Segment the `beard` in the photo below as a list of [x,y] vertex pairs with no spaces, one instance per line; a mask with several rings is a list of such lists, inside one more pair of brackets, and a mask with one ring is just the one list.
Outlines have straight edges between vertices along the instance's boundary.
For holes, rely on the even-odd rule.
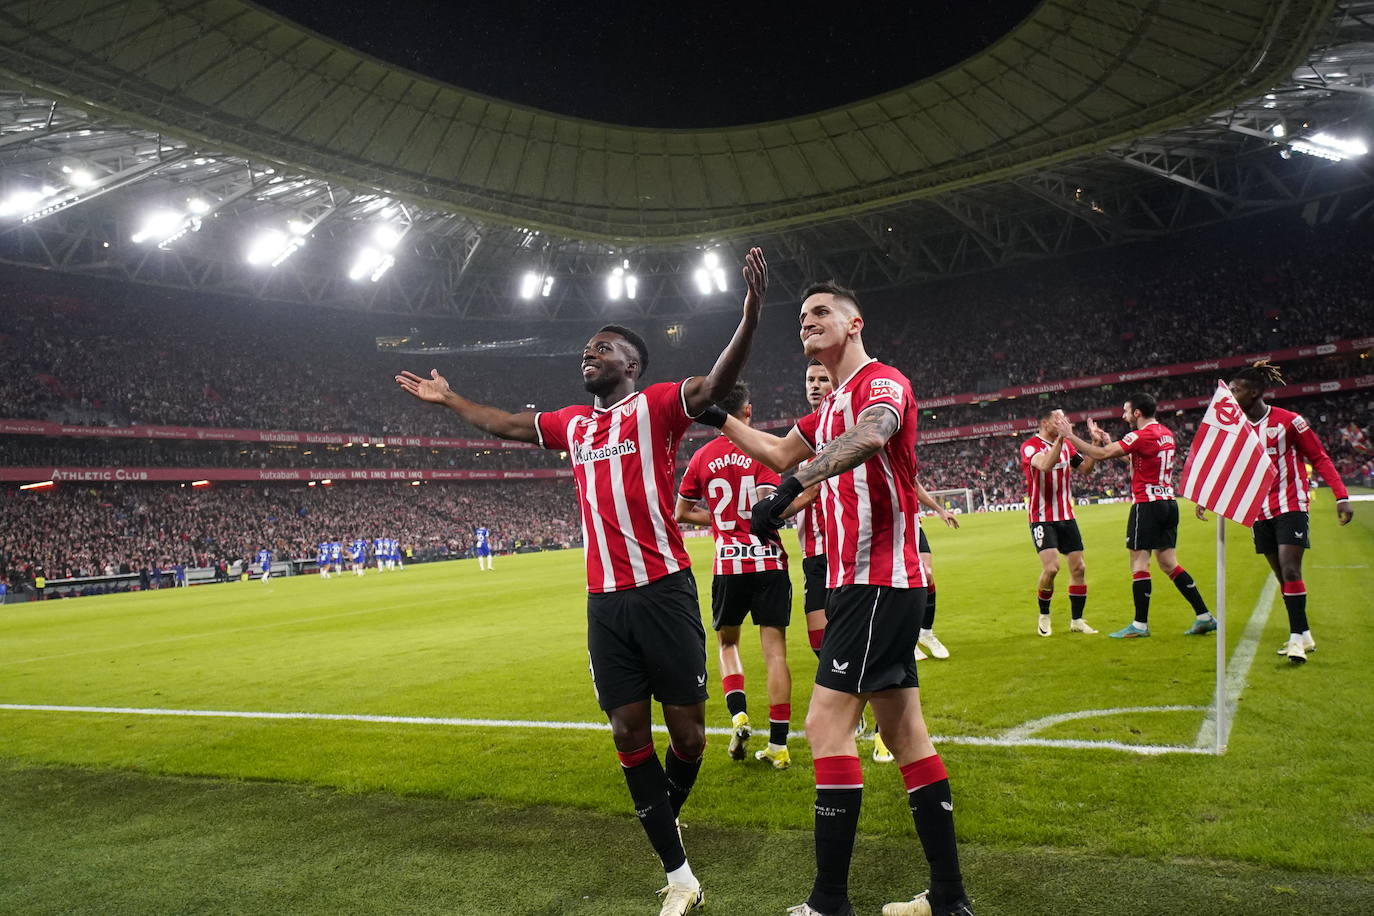
[[584,389],[589,393],[596,397],[604,397],[614,390],[619,380],[604,374],[601,374],[584,381]]

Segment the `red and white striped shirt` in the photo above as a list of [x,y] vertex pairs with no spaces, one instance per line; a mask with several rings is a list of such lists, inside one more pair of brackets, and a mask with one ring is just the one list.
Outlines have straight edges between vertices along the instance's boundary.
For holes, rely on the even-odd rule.
[[571,406],[556,411],[536,413],[535,422],[540,447],[568,452],[580,497],[582,528],[589,593],[608,592],[640,587],[691,565],[673,516],[675,454],[683,434],[693,421],[687,414],[681,382],[653,384],[609,407]]
[[1251,423],[1279,473],[1267,498],[1260,508],[1260,517],[1269,519],[1288,512],[1307,512],[1309,507],[1309,481],[1306,464],[1310,463],[1330,487],[1338,500],[1348,498],[1348,492],[1335,467],[1315,433],[1300,414],[1268,404],[1265,414],[1259,421]]
[[715,576],[787,569],[787,556],[779,542],[766,542],[747,532],[752,507],[759,499],[758,487],[776,487],[781,481],[775,472],[746,455],[722,435],[696,451],[690,460],[679,489],[681,498],[694,502],[705,499],[709,506],[712,520],[711,525],[716,547],[713,568]]
[[1078,453],[1072,442],[1065,439],[1062,446],[1058,463],[1049,471],[1041,471],[1032,464],[1032,459],[1038,454],[1051,450],[1054,444],[1037,434],[1026,440],[1021,447],[1022,465],[1027,487],[1027,504],[1030,523],[1072,521],[1074,517],[1071,488],[1072,460]]
[[1157,421],[1152,421],[1139,429],[1132,431],[1118,441],[1131,460],[1131,478],[1133,502],[1138,503],[1175,499],[1172,477],[1172,469],[1175,452],[1175,443],[1171,432]]
[[856,424],[858,416],[872,406],[892,410],[900,425],[884,447],[858,467],[825,480],[822,485],[828,588],[854,584],[924,589],[929,584],[918,554],[919,532],[919,505],[915,488],[917,409],[909,380],[899,371],[873,359],[825,396],[817,412],[799,420],[795,428],[816,453]]
[[[820,496],[798,513],[798,536],[803,558],[808,558],[825,554],[824,525],[824,514]],[[811,458],[800,463],[799,470],[809,464]]]

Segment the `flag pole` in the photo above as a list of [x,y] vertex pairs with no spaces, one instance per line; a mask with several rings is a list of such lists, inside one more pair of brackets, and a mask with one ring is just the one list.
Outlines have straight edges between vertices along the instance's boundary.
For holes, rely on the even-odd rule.
[[1225,752],[1228,728],[1227,717],[1228,706],[1226,692],[1226,594],[1225,555],[1226,551],[1225,518],[1219,511],[1216,515],[1217,521],[1217,541],[1216,608],[1217,627],[1216,634],[1217,657],[1216,668],[1216,753],[1219,757]]

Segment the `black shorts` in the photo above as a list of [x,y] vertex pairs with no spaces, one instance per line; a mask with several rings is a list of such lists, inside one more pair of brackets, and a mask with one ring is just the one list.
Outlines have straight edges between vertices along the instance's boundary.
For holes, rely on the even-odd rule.
[[932,553],[923,527],[919,529],[918,553],[923,554],[927,554]]
[[1310,550],[1310,520],[1307,512],[1288,512],[1271,519],[1259,519],[1255,521],[1252,531],[1256,553],[1265,554],[1276,552],[1278,545],[1291,545]]
[[726,626],[739,626],[750,614],[756,626],[786,627],[790,622],[792,592],[790,576],[785,569],[713,576],[712,587],[713,628],[717,631]]
[[1179,518],[1177,500],[1168,499],[1149,502],[1133,503],[1128,518],[1126,545],[1129,550],[1149,550],[1170,549],[1176,547]]
[[804,610],[808,612],[825,609],[827,603],[829,590],[827,586],[827,559],[824,553],[816,556],[804,558],[801,563],[804,577]]
[[1076,520],[1066,521],[1036,522],[1030,524],[1030,533],[1037,552],[1053,549],[1062,554],[1067,554],[1085,550]]
[[850,585],[832,589],[827,607],[827,622],[815,680],[816,684],[847,693],[858,694],[888,689],[918,687],[918,681],[914,653],[926,606],[927,592],[925,588],[894,588],[886,586]]
[[705,639],[695,581],[691,570],[682,570],[637,588],[588,595],[588,656],[598,703],[605,710],[652,698],[669,705],[693,705],[708,699]]

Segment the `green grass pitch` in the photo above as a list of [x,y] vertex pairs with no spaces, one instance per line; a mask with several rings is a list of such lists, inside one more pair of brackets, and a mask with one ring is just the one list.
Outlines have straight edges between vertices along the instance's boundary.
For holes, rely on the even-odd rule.
[[[1275,655],[1287,622],[1244,529],[1229,527],[1228,646],[1237,662],[1254,647],[1225,756],[1197,753],[1214,691],[1215,639],[1183,637],[1191,613],[1165,577],[1155,576],[1151,639],[1123,642],[1105,636],[1131,618],[1122,505],[1081,509],[1090,590],[1086,616],[1102,635],[1069,635],[1065,573],[1055,599],[1055,636],[1036,638],[1033,588],[1038,569],[1022,513],[967,516],[959,532],[929,525],[940,597],[938,629],[953,658],[919,665],[927,718],[951,773],[968,888],[982,913],[1374,913],[1374,743],[1369,672],[1374,669],[1374,507],[1359,502],[1354,524],[1339,529],[1326,491],[1313,509],[1313,543],[1305,571],[1317,651],[1300,669]],[[0,913],[653,913],[661,874],[633,816],[605,731],[432,722],[151,715],[0,708]],[[329,581],[312,577],[4,607],[0,617],[0,705],[294,713],[547,723],[599,723],[585,660],[581,551],[499,558],[492,573],[467,560]],[[688,850],[714,913],[781,913],[810,887],[812,775],[804,738],[793,738],[794,768],[784,772],[726,759],[723,738],[713,737],[697,788],[684,812]],[[925,871],[895,769],[864,760],[868,787],[852,881],[859,913],[923,889]],[[1180,557],[1213,601],[1216,527],[1184,515]],[[814,660],[799,625],[791,638],[794,728],[801,730]],[[767,705],[757,640],[747,634],[744,652],[752,715],[764,721]],[[689,540],[703,597],[709,596],[709,540]],[[728,724],[717,681],[708,708],[708,726]],[[1142,755],[1119,745],[1176,750]]]

